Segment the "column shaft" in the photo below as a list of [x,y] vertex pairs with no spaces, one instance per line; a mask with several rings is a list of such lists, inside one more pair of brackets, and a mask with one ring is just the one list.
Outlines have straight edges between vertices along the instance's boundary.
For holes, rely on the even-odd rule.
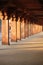
[[22,39],[25,38],[25,25],[24,18],[21,23],[21,37]]
[[8,45],[9,44],[9,40],[8,33],[8,26],[9,28],[8,24],[8,20],[4,20],[6,19],[2,20],[2,44],[5,45],[3,44]]
[[26,19],[25,31],[25,34],[27,38],[28,36],[28,21]]
[[17,31],[16,33],[17,28],[16,24],[16,20],[13,20],[11,23],[11,41],[17,41],[17,37],[16,35]]
[[21,38],[21,23],[18,17],[17,26],[17,40],[20,40]]

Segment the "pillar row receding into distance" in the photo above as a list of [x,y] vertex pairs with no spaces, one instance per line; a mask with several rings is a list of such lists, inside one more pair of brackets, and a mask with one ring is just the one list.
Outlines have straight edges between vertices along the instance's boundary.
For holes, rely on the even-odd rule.
[[0,18],[2,21],[2,29],[1,27],[2,31],[2,44],[4,45],[8,45],[9,43],[9,25],[10,23],[8,22],[11,22],[11,27],[10,25],[11,29],[11,38],[10,36],[11,41],[15,41],[14,42],[18,40],[22,40],[20,39],[25,38],[31,35],[33,35],[37,33],[42,32],[42,24],[41,26],[38,21],[38,24],[36,20],[36,24],[34,21],[32,22],[29,21],[28,23],[28,20],[24,20],[24,18],[22,18],[22,22],[21,23],[20,18],[19,16],[17,21],[16,22],[16,17],[13,17],[13,21],[12,18],[10,20],[6,19],[8,18],[6,14],[5,15],[4,20],[3,17],[2,13],[0,13]]
[[36,23],[34,22],[30,25],[32,26],[31,29],[31,35],[32,35],[42,32],[42,24],[41,26],[38,22],[37,24],[37,20]]

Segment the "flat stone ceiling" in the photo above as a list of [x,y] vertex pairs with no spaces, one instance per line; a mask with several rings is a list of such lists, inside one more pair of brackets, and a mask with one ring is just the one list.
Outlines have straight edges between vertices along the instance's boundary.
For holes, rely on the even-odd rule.
[[[21,12],[21,11],[27,14],[27,15],[30,14],[31,15],[32,13],[32,16],[39,17],[43,18],[43,0],[0,0],[0,9],[3,11],[7,9],[7,11],[8,9],[10,14],[10,11],[14,12],[12,11],[17,11],[18,13]],[[19,11],[20,12],[18,12],[18,11]]]

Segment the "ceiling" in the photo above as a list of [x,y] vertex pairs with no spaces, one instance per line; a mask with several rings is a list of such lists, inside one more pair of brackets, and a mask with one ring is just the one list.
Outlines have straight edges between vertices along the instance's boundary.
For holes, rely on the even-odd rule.
[[43,0],[0,0],[0,10],[5,11],[5,10],[9,11],[9,14],[11,12],[12,13],[16,11],[18,15],[19,14],[22,13],[22,14],[26,13],[24,14],[32,16],[34,17],[42,19],[41,18],[43,19]]

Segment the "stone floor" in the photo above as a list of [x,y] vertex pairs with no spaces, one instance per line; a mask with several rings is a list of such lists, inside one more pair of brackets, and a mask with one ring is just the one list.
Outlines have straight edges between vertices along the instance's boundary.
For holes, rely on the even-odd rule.
[[29,50],[17,49],[2,49],[4,50],[0,50],[0,65],[43,65],[43,50],[36,50],[38,49]]
[[12,42],[10,46],[6,45],[0,45],[0,65],[43,65],[43,32],[37,34],[30,36],[32,37],[29,37],[24,40],[18,41],[17,43],[15,42],[16,43]]

